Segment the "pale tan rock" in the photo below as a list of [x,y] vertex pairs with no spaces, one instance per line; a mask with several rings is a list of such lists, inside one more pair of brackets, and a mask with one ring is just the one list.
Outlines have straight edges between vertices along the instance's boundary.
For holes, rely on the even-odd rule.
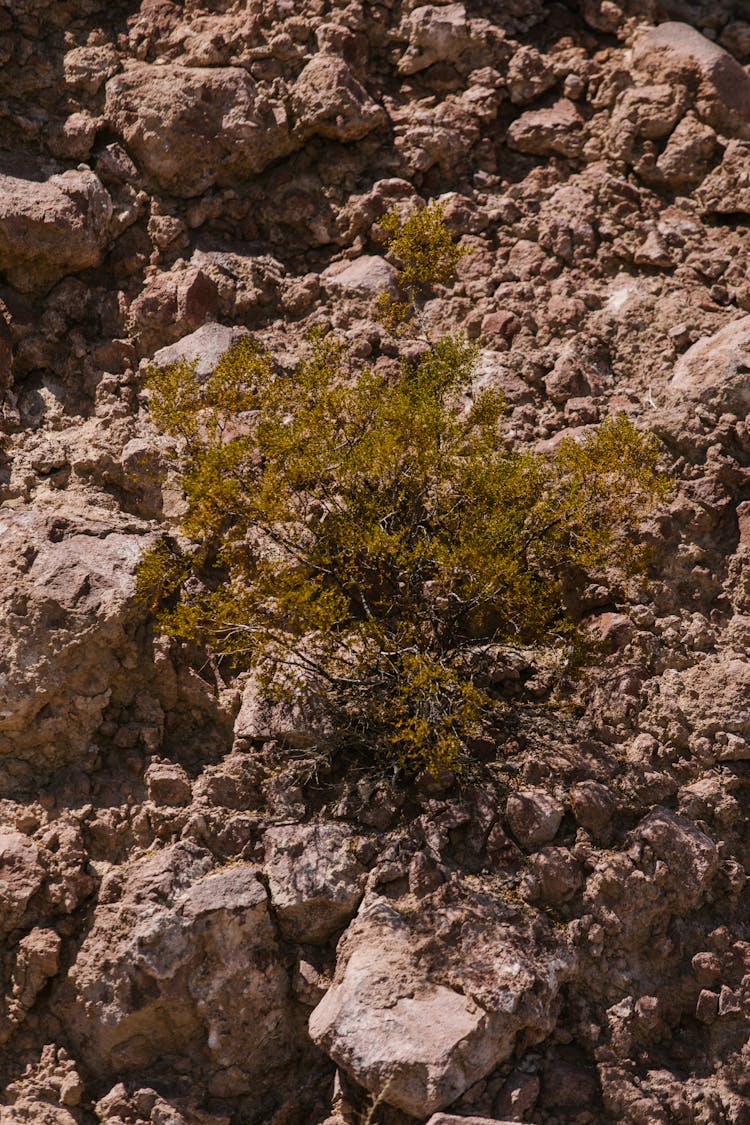
[[397,271],[386,259],[375,255],[365,255],[350,263],[336,263],[325,270],[321,276],[329,289],[344,293],[359,293],[372,297],[382,292],[395,294],[396,290]]
[[668,386],[669,399],[676,404],[703,403],[710,405],[720,413],[729,411],[743,415],[750,409],[750,317],[742,317],[731,322],[714,335],[700,339],[678,360]]
[[233,345],[248,335],[246,328],[228,326],[213,322],[209,322],[176,342],[158,350],[151,361],[155,367],[165,367],[182,359],[195,364],[195,374],[199,379],[206,378],[212,373],[219,360]]
[[[451,919],[459,926],[461,907],[450,887],[420,901],[419,911],[404,916],[380,898],[368,903],[340,943],[334,984],[310,1017],[310,1036],[349,1074],[376,1097],[420,1119],[446,1106],[511,1054],[517,1033],[543,1036],[554,1020],[556,993],[571,964],[565,951],[537,945],[520,916],[511,921],[500,904],[484,900],[461,925],[461,942],[452,939]],[[420,941],[429,938],[431,953],[428,964],[420,955]]]

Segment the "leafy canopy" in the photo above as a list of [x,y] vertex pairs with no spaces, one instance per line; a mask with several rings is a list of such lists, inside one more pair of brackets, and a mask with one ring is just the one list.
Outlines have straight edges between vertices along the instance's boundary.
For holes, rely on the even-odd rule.
[[582,443],[565,439],[551,458],[532,452],[508,452],[497,437],[503,396],[489,388],[469,395],[478,349],[461,335],[425,339],[418,304],[433,286],[449,280],[459,258],[438,206],[432,205],[401,223],[393,215],[383,224],[400,263],[404,303],[415,312],[411,332],[422,341],[419,359],[402,358],[396,378],[369,366],[355,368],[340,341],[317,333],[292,378],[276,373],[270,355],[250,337],[233,346],[202,384],[186,360],[148,375],[152,418],[173,437],[188,510],[182,530],[193,546],[184,553],[166,538],[145,558],[139,585],[166,633],[210,644],[215,651],[256,672],[270,694],[312,699],[326,710],[341,741],[360,741],[409,768],[459,768],[472,738],[480,734],[495,706],[488,688],[492,661],[503,646],[556,644],[575,633],[564,590],[588,569],[636,566],[640,558],[631,538],[642,514],[666,492],[667,482],[657,469],[657,444],[623,417],[609,420]]

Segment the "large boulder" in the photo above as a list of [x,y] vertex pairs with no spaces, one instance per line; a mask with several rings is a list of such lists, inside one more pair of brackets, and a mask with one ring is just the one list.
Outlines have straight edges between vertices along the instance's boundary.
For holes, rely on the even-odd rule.
[[256,84],[243,67],[189,67],[133,62],[107,83],[105,113],[113,129],[120,134],[147,175],[163,189],[183,198],[198,195],[217,183],[232,183],[235,178],[258,173],[272,161],[292,151],[294,147],[284,107],[258,94]]
[[700,117],[710,125],[722,131],[745,137],[750,136],[750,75],[732,55],[688,24],[677,22],[666,22],[648,30],[637,39],[633,51],[633,67],[651,81],[669,84],[683,82],[696,89],[695,108]]
[[750,410],[750,315],[731,322],[713,336],[700,338],[678,361],[667,389],[669,400],[676,405],[688,402],[709,405],[719,413],[728,412],[743,416]]
[[24,291],[46,288],[68,274],[99,265],[106,242],[112,211],[112,200],[94,172],[86,170],[64,172],[45,180],[34,180],[0,173],[0,268],[14,286]]
[[136,651],[134,633],[146,610],[134,605],[136,566],[150,536],[135,520],[97,508],[70,503],[62,519],[56,506],[38,505],[36,509],[23,508],[0,511],[0,569],[4,576],[0,597],[0,776],[6,785],[24,761],[38,773],[86,757],[116,682],[132,679],[131,665]]
[[421,1119],[452,1104],[464,1092],[512,1054],[518,1035],[527,1043],[539,1041],[552,1031],[557,1014],[559,987],[571,969],[571,959],[537,915],[513,911],[489,895],[472,895],[448,884],[421,901],[418,910],[403,914],[382,899],[370,900],[340,942],[335,980],[309,1020],[311,1038],[363,1087],[392,1106]]
[[84,1059],[101,1075],[113,1075],[151,1065],[168,1052],[189,1060],[215,1096],[239,1096],[252,1090],[259,1104],[279,1077],[273,1070],[288,1060],[294,1050],[288,976],[278,948],[267,893],[254,868],[242,863],[219,869],[208,850],[184,840],[110,877],[90,930],[69,973],[73,994],[64,1007],[63,1017]]

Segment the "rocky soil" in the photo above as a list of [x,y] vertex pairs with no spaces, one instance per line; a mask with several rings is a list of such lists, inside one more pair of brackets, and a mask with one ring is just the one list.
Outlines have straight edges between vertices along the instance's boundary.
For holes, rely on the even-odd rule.
[[[480,0],[427,4],[397,0],[0,0],[0,560],[0,1122],[4,1125],[441,1125],[525,1122],[540,1125],[746,1125],[750,1120],[750,813],[750,4],[745,0]],[[365,761],[333,760],[207,657],[159,637],[134,594],[134,567],[156,532],[179,521],[181,499],[140,391],[143,365],[194,355],[206,371],[239,332],[257,332],[287,370],[314,322],[335,328],[361,360],[391,366],[397,347],[372,315],[372,296],[393,281],[377,225],[384,211],[439,197],[466,250],[457,283],[427,307],[434,331],[462,328],[482,344],[480,376],[505,390],[507,442],[546,448],[620,410],[659,435],[677,484],[671,503],[642,529],[654,552],[650,576],[633,592],[593,578],[580,609],[602,655],[577,686],[558,685],[522,654],[497,671],[513,706],[502,743],[479,748],[475,774],[403,783]]]

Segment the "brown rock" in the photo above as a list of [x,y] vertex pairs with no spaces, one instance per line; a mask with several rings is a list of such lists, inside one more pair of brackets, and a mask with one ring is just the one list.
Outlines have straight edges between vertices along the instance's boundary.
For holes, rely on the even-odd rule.
[[324,942],[351,919],[362,897],[366,872],[355,856],[357,841],[350,830],[342,825],[290,825],[271,828],[264,834],[265,870],[272,902],[283,934],[292,940],[313,944]]
[[30,839],[21,833],[5,830],[0,832],[0,928],[4,932],[9,932],[19,925],[23,917],[30,899],[41,887],[46,873],[39,862],[39,847]]
[[69,973],[74,995],[61,1014],[83,1057],[103,1076],[152,1065],[167,1052],[192,1060],[193,1069],[217,1074],[211,1088],[217,1096],[233,1096],[253,1090],[259,1107],[279,1082],[273,1070],[288,1061],[295,1046],[288,1003],[289,981],[277,947],[266,892],[255,869],[243,863],[217,869],[209,852],[186,840],[149,857],[125,872],[119,897],[99,904],[87,936]]
[[153,762],[146,771],[145,778],[149,800],[153,801],[156,805],[179,806],[189,804],[191,799],[191,787],[189,778],[185,770],[175,762]]
[[704,1023],[710,1024],[714,1022],[718,1016],[719,1004],[719,997],[717,993],[704,989],[700,993],[696,1005],[695,1015],[697,1019]]
[[11,320],[10,314],[4,303],[0,300],[0,390],[9,388],[13,381],[13,340],[10,326]]
[[662,860],[667,869],[662,878],[664,891],[680,914],[692,909],[703,899],[705,892],[718,871],[718,855],[715,843],[688,820],[665,809],[657,808],[642,820],[634,834],[635,839],[648,845],[658,859]]
[[685,81],[689,84],[697,82],[698,87],[695,105],[699,116],[714,128],[741,136],[750,136],[750,76],[730,54],[688,24],[676,22],[666,22],[648,30],[638,38],[633,50],[633,65],[639,71],[663,82]]
[[555,154],[572,158],[578,156],[582,150],[584,121],[575,104],[567,99],[562,99],[550,108],[528,111],[513,121],[508,130],[508,146],[516,150],[528,154],[541,156]]
[[292,101],[296,132],[304,137],[315,135],[345,143],[359,140],[385,122],[385,111],[370,96],[342,59],[327,55],[317,55],[307,65],[299,76],[292,93]]
[[543,789],[523,789],[512,793],[508,798],[506,805],[506,815],[510,829],[517,840],[526,848],[534,848],[550,842],[556,834],[563,817],[563,807],[557,799]]
[[750,186],[747,175],[748,160],[750,160],[750,143],[734,140],[727,145],[720,164],[704,180],[697,193],[697,197],[706,211],[718,214],[750,214]]
[[570,796],[572,810],[576,820],[582,827],[595,834],[599,834],[606,831],[611,824],[616,808],[616,802],[609,788],[603,784],[592,781],[586,781],[576,785],[571,789]]
[[23,291],[43,289],[67,275],[99,264],[107,238],[108,225],[112,214],[112,201],[98,178],[91,171],[69,171],[42,181],[30,180],[8,175],[0,175],[0,269],[4,270],[12,284]]
[[560,905],[572,899],[581,887],[583,879],[579,865],[567,848],[557,847],[545,847],[533,856],[531,866],[538,883],[540,901],[556,905]]
[[245,69],[238,67],[191,67],[131,62],[124,71],[107,82],[105,113],[113,129],[121,135],[135,159],[159,186],[177,196],[191,197],[207,190],[215,183],[230,183],[236,178],[258,173],[274,160],[292,151],[297,144],[292,138],[283,106],[258,95],[256,84]]
[[129,317],[132,329],[139,339],[142,352],[147,354],[156,348],[184,337],[215,318],[218,311],[218,292],[215,282],[199,267],[193,265],[183,266],[166,273],[160,273],[151,278],[130,306]]
[[718,957],[715,953],[706,951],[696,954],[692,959],[692,968],[697,981],[703,988],[715,985],[721,979],[721,963]]
[[508,64],[506,82],[513,104],[522,105],[531,101],[553,87],[557,80],[554,68],[546,58],[533,46],[523,46],[515,53]]
[[[668,184],[674,188],[701,182],[708,173],[712,159],[717,149],[717,139],[715,131],[709,126],[701,122],[693,114],[688,114],[677,126],[670,137],[664,150],[657,159],[655,167],[656,173]],[[711,209],[719,210],[730,201],[729,197],[733,194],[724,190],[717,201],[719,205]],[[712,194],[711,188],[706,186],[704,198],[708,198]],[[742,210],[736,206],[734,210]]]

